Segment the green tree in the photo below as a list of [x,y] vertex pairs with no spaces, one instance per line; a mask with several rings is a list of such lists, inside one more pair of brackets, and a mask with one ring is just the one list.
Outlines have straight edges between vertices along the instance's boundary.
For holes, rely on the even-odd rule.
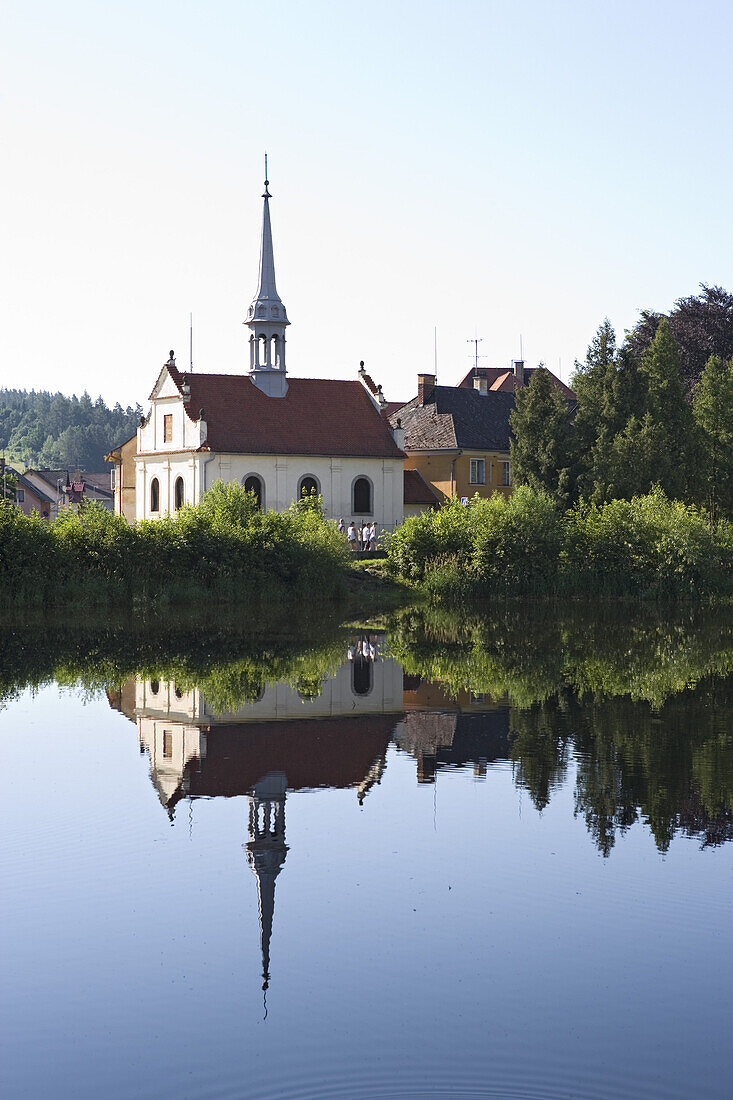
[[733,358],[727,362],[717,356],[711,356],[693,392],[693,412],[698,431],[698,460],[695,473],[696,494],[698,501],[708,509],[714,522],[723,514],[733,518]]
[[544,490],[559,506],[566,507],[571,503],[574,492],[575,468],[575,443],[567,401],[554,383],[548,371],[541,366],[533,374],[528,386],[519,389],[516,395],[516,407],[510,419],[513,438],[511,444],[511,458],[514,482],[518,485],[526,485],[535,490]]
[[607,317],[599,327],[588,349],[584,363],[576,362],[576,370],[572,380],[572,386],[576,393],[578,402],[575,427],[578,448],[581,455],[587,455],[597,439],[601,429],[605,404],[605,392],[608,374],[615,366],[617,352],[615,331]]
[[646,413],[651,422],[650,432],[658,446],[658,451],[648,472],[648,490],[655,483],[659,484],[670,497],[681,499],[687,495],[689,464],[694,458],[694,426],[691,406],[687,400],[685,387],[681,375],[681,358],[668,321],[664,317],[659,324],[652,344],[642,357],[641,368],[647,382]]
[[[669,325],[680,352],[681,372],[685,386],[688,390],[699,378],[710,356],[715,355],[727,360],[733,356],[733,295],[721,287],[701,284],[701,294],[678,299],[668,316]],[[639,322],[627,336],[627,343],[631,351],[639,357],[650,347],[660,321],[663,315],[652,311],[642,311]]]

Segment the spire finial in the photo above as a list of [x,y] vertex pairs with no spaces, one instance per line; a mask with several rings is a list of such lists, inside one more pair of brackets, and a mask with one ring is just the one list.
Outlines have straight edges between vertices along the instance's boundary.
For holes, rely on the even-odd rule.
[[271,197],[269,190],[268,167],[267,162],[268,159],[266,151],[264,155],[265,161],[265,179],[264,183],[265,187],[265,191],[262,197],[267,199],[267,198]]

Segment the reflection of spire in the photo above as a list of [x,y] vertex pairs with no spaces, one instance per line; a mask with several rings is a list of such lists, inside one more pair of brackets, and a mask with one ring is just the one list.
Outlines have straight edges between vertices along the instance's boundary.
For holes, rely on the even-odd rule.
[[372,786],[380,783],[386,766],[386,753],[382,752],[374,761],[361,782],[357,787],[357,794],[359,805],[363,805],[364,799],[369,792]]
[[263,971],[263,992],[269,987],[270,948],[274,911],[275,880],[281,869],[288,849],[285,843],[285,794],[287,786],[286,776],[281,772],[273,772],[257,782],[250,797],[249,820],[249,840],[245,847],[248,861],[257,879],[261,947]]

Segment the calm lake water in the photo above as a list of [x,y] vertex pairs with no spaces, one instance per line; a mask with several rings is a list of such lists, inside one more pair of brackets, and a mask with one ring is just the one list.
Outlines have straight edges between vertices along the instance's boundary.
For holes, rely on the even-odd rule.
[[631,616],[567,621],[530,611],[487,613],[470,620],[406,611],[380,632],[307,628],[290,639],[164,622],[153,631],[5,628],[0,663],[0,750],[2,754],[2,1096],[7,1097],[346,1098],[490,1097],[494,1098],[731,1097],[733,1090],[731,1039],[733,928],[733,648],[730,623],[702,616],[666,622]]

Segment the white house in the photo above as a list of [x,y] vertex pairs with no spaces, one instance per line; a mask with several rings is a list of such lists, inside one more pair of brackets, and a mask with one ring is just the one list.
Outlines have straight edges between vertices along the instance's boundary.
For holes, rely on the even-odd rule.
[[391,530],[403,520],[403,431],[388,424],[381,387],[376,387],[361,365],[358,380],[349,381],[287,377],[285,361],[287,314],[276,288],[269,205],[270,195],[266,180],[258,287],[244,323],[249,330],[249,373],[235,374],[181,373],[171,352],[150,396],[151,408],[138,430],[135,464],[135,518],[155,518],[198,500],[216,480],[237,481],[256,494],[263,508],[281,510],[312,489],[322,495],[326,516],[333,519],[375,520],[380,528]]

